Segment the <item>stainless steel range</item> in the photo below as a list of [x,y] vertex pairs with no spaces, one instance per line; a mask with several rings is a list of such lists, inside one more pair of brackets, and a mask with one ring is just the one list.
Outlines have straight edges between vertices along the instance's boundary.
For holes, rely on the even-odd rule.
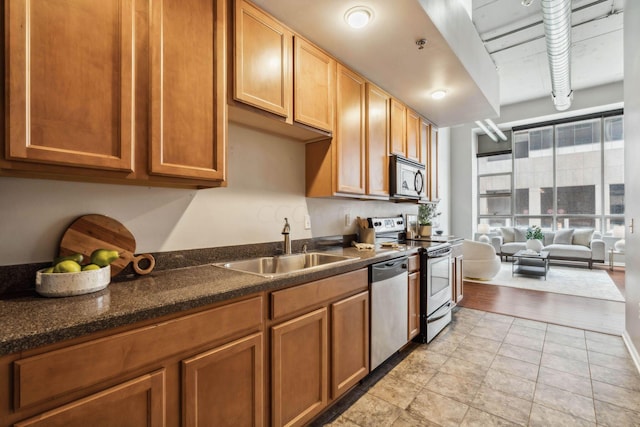
[[419,340],[428,344],[444,327],[450,323],[452,318],[451,311],[453,307],[452,296],[452,280],[451,257],[452,249],[449,243],[433,243],[431,247],[424,249],[421,256],[420,289],[421,298],[420,303],[420,320],[421,326]]
[[421,342],[428,343],[451,322],[452,316],[451,311],[453,307],[452,296],[451,244],[445,240],[439,241],[418,238],[414,240],[422,245],[421,255],[420,286],[420,335],[415,339]]

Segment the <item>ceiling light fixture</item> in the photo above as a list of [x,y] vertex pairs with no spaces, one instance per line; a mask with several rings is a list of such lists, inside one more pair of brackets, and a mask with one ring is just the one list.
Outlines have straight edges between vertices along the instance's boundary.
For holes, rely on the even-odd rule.
[[432,99],[437,100],[444,99],[442,98],[446,97],[447,93],[445,90],[440,89],[433,92],[431,94]]
[[357,6],[350,9],[345,13],[344,17],[347,24],[353,28],[358,29],[365,27],[373,18],[373,11],[365,6]]
[[490,119],[485,119],[485,121],[490,127],[497,135],[502,141],[506,141],[507,139],[506,135],[502,132],[494,122]]
[[485,134],[495,142],[498,142],[498,138],[480,121],[475,121],[476,125],[478,125]]

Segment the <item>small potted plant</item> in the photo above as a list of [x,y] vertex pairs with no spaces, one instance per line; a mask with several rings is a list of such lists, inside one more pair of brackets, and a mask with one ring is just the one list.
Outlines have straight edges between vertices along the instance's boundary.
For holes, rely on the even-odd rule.
[[543,247],[542,239],[544,238],[543,233],[540,227],[535,225],[527,229],[526,236],[527,241],[526,244],[527,249],[529,249],[539,253]]
[[432,232],[433,219],[441,214],[441,212],[437,212],[437,203],[427,203],[419,205],[418,214],[419,235],[425,237],[431,236]]

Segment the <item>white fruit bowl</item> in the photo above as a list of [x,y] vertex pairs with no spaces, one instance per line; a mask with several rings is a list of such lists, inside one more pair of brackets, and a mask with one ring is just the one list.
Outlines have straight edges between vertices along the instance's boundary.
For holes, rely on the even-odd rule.
[[48,297],[60,297],[80,295],[99,291],[107,287],[111,280],[110,265],[96,270],[92,270],[70,273],[42,273],[46,269],[40,270],[36,273],[36,291],[41,295]]

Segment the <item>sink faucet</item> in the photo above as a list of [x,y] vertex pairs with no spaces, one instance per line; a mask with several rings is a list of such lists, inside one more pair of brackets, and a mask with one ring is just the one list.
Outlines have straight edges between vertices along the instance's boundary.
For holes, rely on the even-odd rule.
[[287,218],[285,218],[285,224],[281,234],[284,236],[284,241],[283,250],[285,255],[293,253],[291,252],[290,231],[290,225]]

